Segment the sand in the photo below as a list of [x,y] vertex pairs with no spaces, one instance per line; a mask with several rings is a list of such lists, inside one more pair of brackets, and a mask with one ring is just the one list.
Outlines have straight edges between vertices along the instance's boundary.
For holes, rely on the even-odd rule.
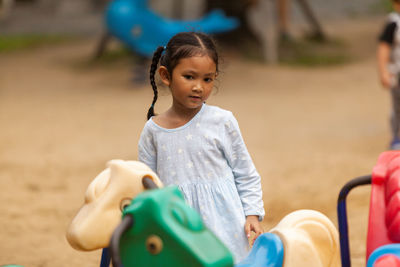
[[[82,204],[85,190],[90,181],[105,168],[105,164],[112,159],[137,160],[137,142],[153,95],[149,85],[138,85],[131,82],[131,66],[128,61],[104,66],[86,67],[82,65],[92,54],[96,39],[23,52],[0,54],[0,264],[18,264],[27,266],[99,266],[101,251],[79,252],[70,247],[65,237],[66,228]],[[297,209],[312,209],[325,213],[337,226],[336,203],[340,188],[352,178],[370,173],[380,153],[386,150],[390,138],[388,122],[390,102],[388,93],[380,87],[376,72],[374,48],[382,17],[330,24],[326,26],[328,34],[346,39],[359,59],[345,65],[315,68],[284,66],[270,66],[233,57],[225,59],[217,91],[207,103],[231,110],[237,118],[250,153],[262,178],[266,216],[262,226],[268,231],[287,214]],[[351,248],[354,267],[365,264],[365,242],[370,186],[364,186],[351,192],[348,202]],[[170,96],[165,91],[156,106],[158,112],[165,110],[170,102]]]

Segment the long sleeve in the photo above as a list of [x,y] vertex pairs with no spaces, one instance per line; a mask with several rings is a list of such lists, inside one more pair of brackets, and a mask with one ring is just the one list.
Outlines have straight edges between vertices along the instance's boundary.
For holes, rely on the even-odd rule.
[[144,163],[148,166],[155,172],[157,173],[157,165],[156,150],[154,144],[153,137],[146,124],[140,136],[140,137],[138,145],[138,160]]
[[234,116],[230,113],[231,116],[225,121],[224,126],[225,133],[224,134],[224,150],[225,156],[232,170],[235,179],[235,183],[244,209],[245,215],[258,215],[261,222],[265,214],[263,202],[262,198],[261,179],[248,152],[240,131],[237,121]]

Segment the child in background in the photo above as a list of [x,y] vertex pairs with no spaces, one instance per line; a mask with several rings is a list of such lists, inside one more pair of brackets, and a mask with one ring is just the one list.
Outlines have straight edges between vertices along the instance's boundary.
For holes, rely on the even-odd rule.
[[[141,134],[139,145],[139,160],[145,163],[157,173],[165,185],[175,184],[179,187],[189,205],[199,212],[206,226],[215,233],[233,254],[236,263],[248,255],[250,233],[254,232],[256,237],[262,233],[261,222],[264,216],[264,212],[260,177],[254,165],[243,140],[235,117],[228,111],[205,103],[212,91],[218,72],[218,56],[214,42],[208,35],[192,32],[176,34],[168,43],[166,47],[159,47],[154,54],[150,71],[150,80],[155,95],[147,115],[148,119]],[[172,97],[172,105],[166,112],[154,115],[154,105],[157,100],[158,91],[155,81],[155,74],[160,61],[158,70],[162,83],[169,87]]]
[[381,83],[383,87],[391,91],[392,101],[392,113],[391,117],[392,139],[390,146],[390,149],[395,150],[400,150],[400,144],[400,84],[399,86],[400,71],[400,0],[392,0],[392,4],[395,11],[389,14],[386,24],[379,38],[379,42],[377,50],[378,71],[379,73]]

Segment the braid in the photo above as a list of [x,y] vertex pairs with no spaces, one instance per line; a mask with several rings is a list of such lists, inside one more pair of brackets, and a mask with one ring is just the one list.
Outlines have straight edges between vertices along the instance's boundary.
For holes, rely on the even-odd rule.
[[161,46],[157,48],[153,55],[152,62],[150,69],[150,81],[154,94],[153,100],[151,106],[148,111],[147,115],[147,119],[150,119],[153,115],[154,117],[154,106],[156,102],[158,97],[158,93],[157,86],[155,80],[155,73],[157,69],[158,63],[162,54],[163,50],[164,52],[164,47]]

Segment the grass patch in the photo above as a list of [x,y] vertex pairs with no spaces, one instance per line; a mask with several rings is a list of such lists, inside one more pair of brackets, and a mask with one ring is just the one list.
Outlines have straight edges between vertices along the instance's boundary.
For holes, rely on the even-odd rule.
[[130,59],[135,58],[132,52],[127,48],[123,46],[116,48],[111,50],[110,48],[102,53],[104,54],[88,63],[93,64],[105,65],[117,63],[121,61],[125,61],[126,59]]
[[0,36],[0,53],[12,52],[26,50],[43,46],[64,43],[69,41],[77,39],[71,36],[57,35],[51,35],[29,34],[25,34],[23,35],[12,35]]
[[387,13],[392,12],[394,11],[393,7],[392,0],[380,0],[380,1],[372,5],[369,9],[372,14],[379,13]]
[[[354,59],[350,55],[350,54],[348,45],[343,41],[329,37],[325,39],[315,34],[311,35],[310,34],[298,38],[291,37],[283,38],[277,43],[277,49],[279,64],[309,67],[316,67],[338,65],[347,63]],[[258,39],[243,35],[238,35],[236,36],[229,36],[229,38],[218,40],[219,45],[225,49],[227,48],[231,55],[235,56],[244,60],[264,64],[266,63],[263,57],[262,45]]]
[[347,51],[346,45],[343,41],[334,39],[322,40],[317,40],[310,38],[305,38],[297,40],[289,40],[281,41],[279,48],[280,63],[291,65],[314,67],[338,65],[347,63],[351,61],[351,58]]
[[106,49],[99,55],[96,56],[93,49],[93,55],[86,58],[83,58],[79,60],[71,62],[74,68],[81,70],[100,69],[105,69],[123,67],[131,65],[139,61],[138,57],[133,54],[129,49],[123,46],[117,46],[119,47],[114,47]]

